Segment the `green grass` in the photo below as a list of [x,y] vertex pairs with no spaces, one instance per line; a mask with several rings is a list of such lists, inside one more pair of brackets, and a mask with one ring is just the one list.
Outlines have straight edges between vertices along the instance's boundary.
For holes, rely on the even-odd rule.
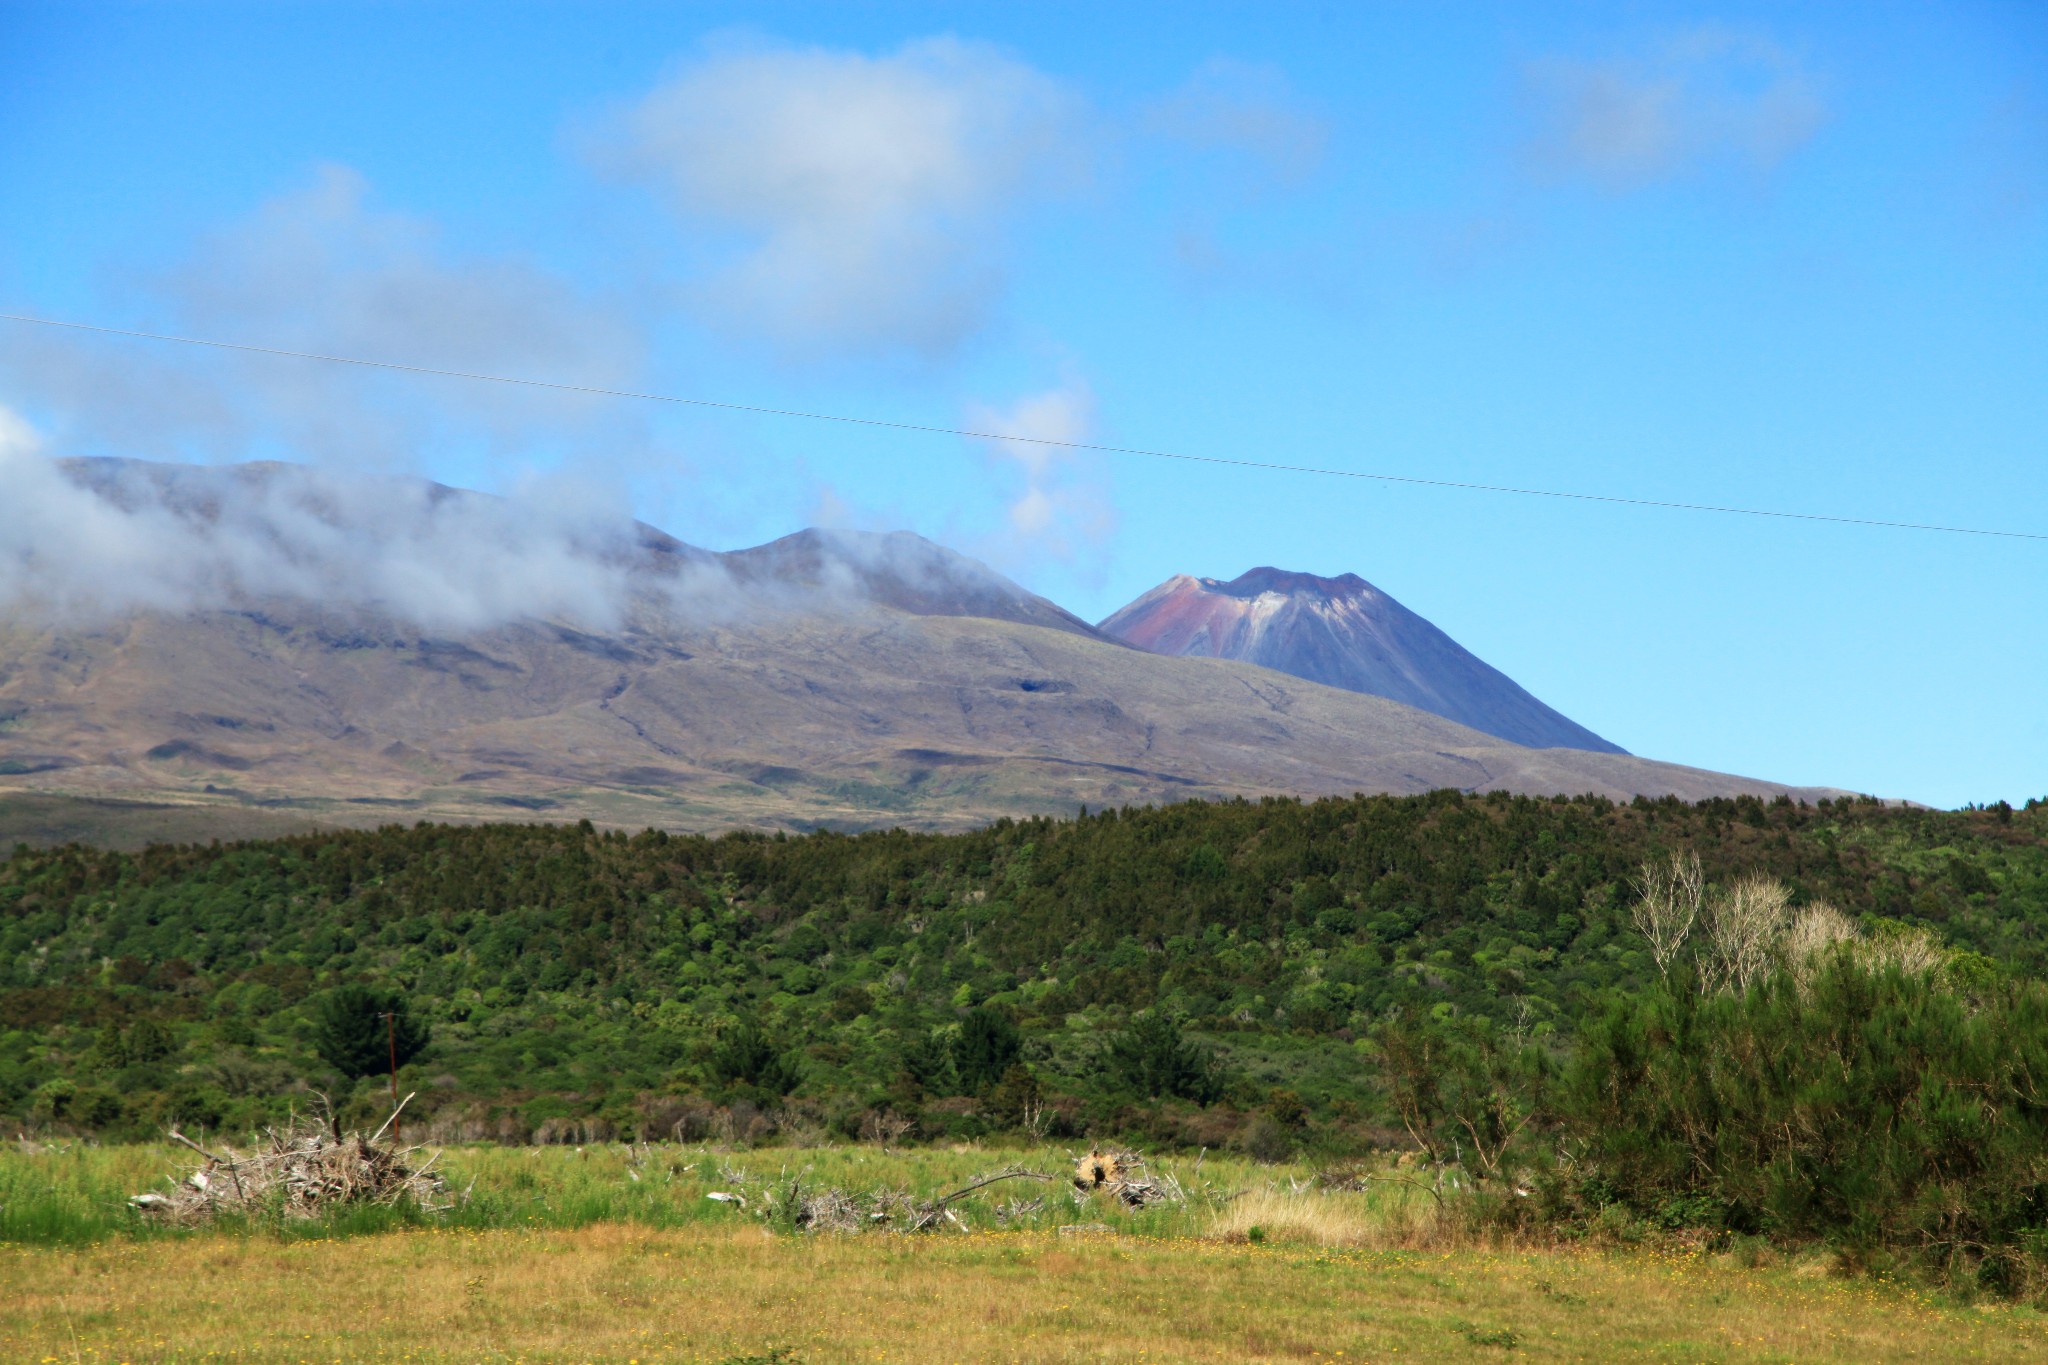
[[[608,1223],[665,1229],[760,1223],[763,1192],[783,1193],[794,1180],[810,1192],[833,1186],[856,1196],[889,1189],[926,1201],[1013,1165],[1061,1177],[1058,1182],[1006,1181],[951,1206],[967,1229],[1008,1226],[996,1211],[1010,1201],[1044,1198],[1044,1208],[1024,1223],[1039,1228],[1101,1223],[1123,1234],[1184,1236],[1237,1192],[1311,1176],[1305,1167],[1260,1167],[1232,1158],[1169,1158],[1150,1163],[1153,1174],[1177,1176],[1191,1196],[1186,1202],[1129,1209],[1097,1197],[1077,1201],[1066,1192],[1073,1161],[1065,1148],[1014,1149],[969,1147],[888,1152],[866,1147],[776,1148],[730,1152],[690,1146],[601,1144],[583,1147],[444,1147],[438,1162],[458,1207],[432,1218],[407,1208],[348,1206],[313,1220],[266,1220],[256,1227],[226,1221],[221,1229],[303,1240],[358,1236],[430,1225],[463,1229],[573,1229]],[[117,1238],[152,1239],[195,1235],[142,1216],[128,1205],[129,1196],[166,1187],[196,1165],[189,1151],[166,1144],[104,1146],[78,1142],[0,1149],[0,1242],[77,1247]],[[750,1200],[745,1211],[707,1197],[738,1187]]]

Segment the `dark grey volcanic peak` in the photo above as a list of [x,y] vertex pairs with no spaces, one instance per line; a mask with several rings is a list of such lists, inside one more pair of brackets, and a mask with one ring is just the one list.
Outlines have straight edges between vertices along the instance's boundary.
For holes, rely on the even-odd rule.
[[1155,653],[1240,660],[1339,688],[1388,697],[1527,747],[1580,749],[1608,753],[1626,752],[1550,708],[1422,618],[1353,573],[1333,579],[1261,566],[1229,582],[1180,574],[1101,622],[1101,631]]
[[1104,638],[1085,621],[1029,591],[983,563],[908,532],[883,533],[810,528],[763,545],[726,553],[720,558],[741,584],[767,583],[842,594],[919,616],[979,617],[1041,626],[1098,639]]

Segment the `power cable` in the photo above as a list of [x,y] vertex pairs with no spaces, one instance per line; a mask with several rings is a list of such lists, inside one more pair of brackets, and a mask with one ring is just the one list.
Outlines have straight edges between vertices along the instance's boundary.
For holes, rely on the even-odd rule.
[[0,320],[116,336],[347,365],[398,372],[584,394],[982,440],[1019,443],[1099,453],[1131,455],[1220,466],[1469,491],[1480,491],[1626,506],[2036,541],[2048,540],[2048,534],[1669,501],[1459,481],[1270,462],[994,432],[766,406],[438,368],[127,329],[0,312]]

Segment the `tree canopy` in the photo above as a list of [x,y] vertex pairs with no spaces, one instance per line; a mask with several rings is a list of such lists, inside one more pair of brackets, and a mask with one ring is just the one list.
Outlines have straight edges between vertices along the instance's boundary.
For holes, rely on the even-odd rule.
[[781,1103],[852,1133],[870,1111],[915,1116],[925,1132],[972,1136],[1020,1110],[1004,1078],[1020,1067],[1056,1121],[1203,1144],[1264,1113],[1300,1141],[1382,1142],[1404,1133],[1376,1060],[1383,1021],[1402,1016],[1556,1048],[1617,991],[1642,991],[1663,974],[1635,919],[1643,863],[1694,854],[1709,889],[1761,874],[1781,883],[1793,909],[1824,898],[1870,933],[1922,929],[1989,976],[2039,974],[2048,959],[2048,806],[1938,812],[1864,802],[1650,801],[1472,796],[1448,790],[1423,796],[1201,803],[999,823],[966,834],[630,835],[576,825],[418,826],[124,853],[77,847],[15,851],[0,867],[0,1113],[22,1124],[139,1135],[174,1113],[253,1123],[295,1102],[289,1091],[333,1073],[379,1076],[389,1061],[368,1005],[353,1005],[354,1051],[324,1013],[356,989],[399,999],[424,1050],[402,1048],[422,1121],[521,1137],[571,1121],[666,1130],[681,1104]]

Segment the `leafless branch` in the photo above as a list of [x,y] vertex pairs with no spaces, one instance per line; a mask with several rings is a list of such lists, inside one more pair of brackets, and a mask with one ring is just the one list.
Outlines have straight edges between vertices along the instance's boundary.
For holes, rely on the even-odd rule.
[[1660,972],[1667,971],[1685,944],[1700,917],[1704,899],[1704,879],[1696,852],[1672,853],[1667,862],[1645,861],[1633,883],[1638,897],[1631,909],[1632,922],[1647,942]]

